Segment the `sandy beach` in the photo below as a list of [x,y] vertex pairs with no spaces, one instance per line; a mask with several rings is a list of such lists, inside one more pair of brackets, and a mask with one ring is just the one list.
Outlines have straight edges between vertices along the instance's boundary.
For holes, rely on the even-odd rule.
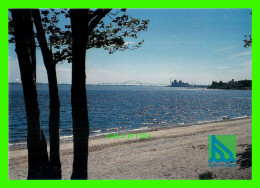
[[[104,136],[90,139],[89,144],[89,166],[88,173],[89,179],[119,179],[117,180],[126,179],[204,179],[252,179],[252,169],[250,161],[251,141],[252,123],[251,116],[247,118],[191,125],[186,125],[175,127],[150,130],[144,134],[150,134],[150,138],[122,138],[118,139],[112,138],[107,138]],[[208,135],[236,135],[237,153],[237,167],[208,167]],[[26,179],[27,175],[27,149],[16,148],[9,151],[9,179]],[[61,142],[62,179],[70,179],[72,168],[73,154],[71,141]]]

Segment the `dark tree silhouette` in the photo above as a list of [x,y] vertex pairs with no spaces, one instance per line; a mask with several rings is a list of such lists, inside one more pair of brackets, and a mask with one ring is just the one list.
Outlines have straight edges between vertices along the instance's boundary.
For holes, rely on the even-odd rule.
[[53,59],[53,55],[48,45],[44,30],[42,24],[41,17],[39,9],[33,9],[31,10],[37,32],[36,36],[41,50],[45,67],[47,71],[48,80],[49,86],[49,93],[50,101],[49,105],[50,107],[49,124],[50,144],[50,179],[61,179],[61,167],[59,149],[59,142],[60,108],[60,102],[59,98],[57,81],[56,68],[56,64]]
[[89,132],[89,127],[87,106],[86,87],[85,61],[88,28],[88,24],[87,24],[89,20],[88,9],[82,10],[76,10],[72,9],[70,12],[71,19],[72,37],[72,76],[71,99],[72,108],[73,126],[74,150],[73,172],[72,173],[71,179],[87,179],[88,138]]
[[[48,175],[49,179],[61,179],[61,168],[59,152],[59,130],[60,108],[60,104],[58,90],[56,71],[56,65],[57,61],[54,61],[52,49],[48,46],[52,44],[46,39],[45,32],[45,28],[43,27],[42,20],[39,9],[27,9],[27,11],[30,11],[33,18],[33,20],[36,30],[34,36],[36,36],[38,42],[37,45],[41,50],[45,67],[47,71],[49,87],[49,92],[50,102],[49,106],[50,108],[49,123],[50,145],[50,163]],[[14,36],[13,25],[13,20],[9,17],[9,36]],[[9,42],[14,42],[14,37],[10,37]],[[33,35],[31,37],[31,41],[35,41]],[[35,53],[35,48],[34,51]],[[34,60],[35,62],[35,57]],[[34,44],[35,47],[35,43]]]
[[[71,179],[87,179],[87,170],[88,148],[89,127],[87,106],[86,87],[85,59],[86,55],[86,50],[93,47],[102,47],[112,53],[118,50],[124,50],[129,49],[129,45],[125,44],[124,37],[130,37],[137,38],[137,32],[147,29],[148,20],[140,20],[133,18],[129,19],[129,17],[124,14],[119,17],[112,18],[109,14],[112,9],[97,9],[93,11],[89,9],[71,9],[70,12],[72,35],[72,78],[71,101],[72,107],[73,127],[74,149],[73,171]],[[110,24],[105,26],[102,19],[107,16],[112,20]],[[114,16],[121,12],[125,12],[125,8],[111,14]],[[132,47],[132,49],[136,49],[142,45],[143,41]],[[112,23],[115,23],[114,28]]]
[[28,156],[28,179],[45,179],[48,174],[48,170],[49,162],[48,157],[46,140],[43,133],[41,129],[40,118],[40,113],[38,105],[37,93],[36,86],[36,60],[35,47],[33,27],[30,10],[16,9],[11,9],[12,19],[13,17],[14,34],[16,49],[20,70],[23,89],[26,112],[28,134],[27,138]]
[[[118,50],[135,49],[139,48],[142,45],[143,41],[137,43],[131,46],[124,41],[124,38],[128,37],[137,38],[137,32],[148,29],[147,27],[149,20],[141,20],[130,17],[124,13],[125,9],[118,10],[112,13],[111,14],[112,9],[98,9],[94,10],[86,9],[71,9],[69,14],[64,14],[71,18],[71,26],[68,25],[64,27],[73,29],[71,34],[69,30],[61,33],[71,37],[61,37],[65,39],[65,43],[68,47],[56,52],[55,55],[61,59],[71,57],[67,60],[72,61],[72,78],[71,101],[72,107],[73,127],[74,149],[73,171],[71,179],[87,179],[88,144],[89,128],[87,105],[86,88],[85,57],[86,55],[86,50],[94,47],[97,48],[103,48],[109,51],[110,54]],[[102,19],[107,16],[110,21],[107,25],[102,20]],[[117,15],[121,13],[121,16]]]
[[[59,100],[55,65],[59,62],[65,61],[72,62],[72,81],[71,96],[73,124],[74,150],[74,155],[72,179],[87,179],[88,136],[89,134],[89,127],[87,106],[86,87],[85,60],[86,50],[92,48],[102,48],[111,54],[117,51],[123,51],[129,49],[133,50],[141,47],[144,41],[134,42],[125,42],[125,37],[129,40],[132,38],[136,39],[138,31],[147,31],[149,20],[142,20],[131,17],[126,14],[126,9],[117,9],[113,12],[112,9],[73,9],[69,11],[68,9],[45,9],[40,11],[41,15],[37,9],[30,9],[34,19],[34,23],[37,31],[36,37],[38,41],[37,46],[41,48],[44,62],[48,76],[50,99],[50,116],[49,120],[50,140],[50,168],[53,173],[49,173],[51,179],[59,179],[61,175],[59,155]],[[69,24],[64,27],[59,27],[60,16],[63,16],[63,19],[69,19],[71,16],[71,25]],[[13,20],[9,17],[9,36],[14,35],[13,28]],[[8,42],[14,42],[16,38],[10,37]],[[106,21],[101,20],[106,17]],[[32,41],[34,40],[32,34]]]
[[210,89],[238,89],[243,90],[248,89],[252,89],[252,80],[244,80],[234,81],[234,79],[232,79],[232,80],[226,83],[225,83],[221,81],[220,82],[212,81],[212,84],[207,88]]

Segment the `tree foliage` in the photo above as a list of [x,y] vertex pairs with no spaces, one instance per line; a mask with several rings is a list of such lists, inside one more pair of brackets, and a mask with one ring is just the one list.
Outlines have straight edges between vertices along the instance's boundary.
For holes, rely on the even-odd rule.
[[[86,33],[88,36],[88,40],[86,44],[86,50],[92,48],[102,48],[107,51],[111,54],[117,51],[123,51],[129,49],[133,50],[139,48],[143,44],[144,40],[137,41],[138,32],[147,30],[149,22],[149,20],[143,20],[132,17],[126,14],[126,9],[117,9],[113,10],[109,9],[89,9],[89,19],[88,25],[90,33]],[[72,59],[71,47],[72,43],[72,37],[71,30],[69,9],[42,9],[41,12],[43,26],[47,36],[48,43],[51,49],[53,54],[53,58],[55,63],[66,61],[71,63]],[[14,42],[13,33],[13,22],[11,17],[9,17],[9,42],[12,43]]]
[[[246,38],[242,41],[244,41],[244,47],[246,48],[252,46],[252,36],[250,35],[245,35],[244,37]],[[250,14],[252,15],[252,11]]]
[[244,44],[245,49],[246,48],[252,46],[252,39],[251,35],[245,35]]
[[212,83],[208,88],[209,89],[251,89],[252,87],[252,80],[244,80],[234,81],[234,79],[232,79],[232,80],[226,83],[222,82],[223,81],[218,82],[214,81]]

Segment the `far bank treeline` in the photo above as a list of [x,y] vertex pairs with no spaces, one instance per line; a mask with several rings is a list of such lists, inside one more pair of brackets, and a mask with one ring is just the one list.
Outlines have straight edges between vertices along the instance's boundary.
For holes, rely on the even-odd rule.
[[252,80],[244,80],[234,81],[234,79],[232,79],[232,80],[228,82],[224,82],[220,81],[220,82],[213,81],[211,85],[207,88],[210,89],[236,89],[247,90],[251,90],[252,88]]

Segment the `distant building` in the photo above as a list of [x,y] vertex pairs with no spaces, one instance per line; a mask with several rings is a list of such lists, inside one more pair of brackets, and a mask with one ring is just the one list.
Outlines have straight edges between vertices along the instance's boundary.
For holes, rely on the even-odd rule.
[[182,82],[182,80],[178,80],[180,81],[178,83],[177,80],[173,80],[175,81],[171,82],[171,87],[189,87],[191,86],[187,83]]

